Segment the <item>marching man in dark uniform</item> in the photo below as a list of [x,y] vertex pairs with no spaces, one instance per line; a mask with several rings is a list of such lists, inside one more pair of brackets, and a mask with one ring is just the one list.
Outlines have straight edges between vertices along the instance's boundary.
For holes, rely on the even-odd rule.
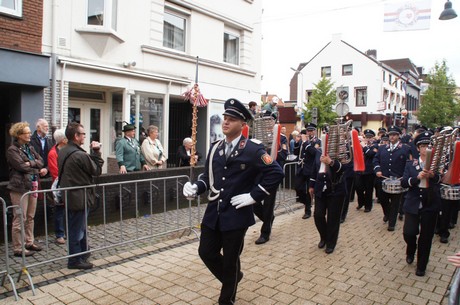
[[[377,183],[381,185],[385,178],[401,178],[404,172],[405,165],[410,156],[410,150],[408,146],[401,143],[399,139],[400,133],[400,129],[396,126],[391,126],[388,130],[390,144],[379,146],[378,150],[373,160],[374,169],[377,179]],[[384,222],[388,222],[388,231],[394,231],[398,214],[399,205],[401,201],[402,193],[397,194],[391,193],[387,193],[383,190],[380,194],[380,200],[384,215]]]
[[310,179],[313,175],[316,153],[319,147],[321,147],[321,141],[316,136],[316,125],[312,123],[306,124],[306,131],[302,130],[302,141],[299,152],[299,158],[295,181],[295,185],[296,193],[298,197],[298,201],[305,205],[305,212],[302,218],[306,219],[311,217],[311,203],[312,199],[307,189]]
[[196,183],[187,182],[184,186],[183,193],[187,198],[209,191],[208,197],[209,201],[202,221],[200,243],[198,253],[207,267],[222,284],[219,300],[219,304],[234,304],[238,285],[244,275],[240,270],[240,254],[243,248],[244,238],[248,227],[255,223],[252,204],[263,200],[275,190],[284,177],[282,169],[266,152],[260,141],[246,139],[241,133],[248,120],[252,117],[247,108],[236,99],[230,99],[225,102],[224,120],[221,126],[226,139],[217,141],[212,144],[206,161],[204,174]]
[[[404,239],[407,245],[406,252],[406,262],[411,265],[414,260],[414,257],[417,249],[417,261],[416,276],[424,276],[430,253],[431,247],[436,225],[436,221],[441,201],[439,188],[441,180],[441,176],[430,171],[424,169],[426,160],[426,151],[428,146],[431,142],[431,133],[427,132],[423,132],[414,139],[414,143],[420,152],[419,158],[408,161],[405,167],[404,174],[402,181],[402,186],[410,189],[407,193],[403,208],[405,213],[405,218],[403,232]],[[422,188],[419,187],[421,179],[428,179],[428,188]]]
[[364,212],[371,212],[373,205],[373,190],[374,186],[375,176],[373,169],[373,159],[378,150],[378,145],[374,142],[375,132],[370,129],[365,129],[364,132],[365,139],[362,143],[365,163],[365,170],[357,176],[357,183],[356,190],[358,198],[358,204],[357,208],[358,210],[364,207]]

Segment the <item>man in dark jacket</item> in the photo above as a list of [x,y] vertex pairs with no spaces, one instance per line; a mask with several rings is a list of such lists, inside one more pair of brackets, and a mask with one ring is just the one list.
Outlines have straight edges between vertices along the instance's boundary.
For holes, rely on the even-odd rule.
[[[86,135],[84,128],[80,123],[72,122],[66,128],[66,136],[69,141],[67,145],[59,152],[58,159],[58,163],[60,179],[60,187],[69,187],[82,186],[82,188],[66,191],[67,194],[63,195],[66,201],[68,212],[68,230],[69,254],[71,255],[87,251],[89,249],[87,243],[87,216],[89,208],[94,205],[95,199],[95,193],[94,188],[85,188],[84,186],[93,184],[93,176],[97,176],[101,174],[104,161],[101,157],[100,148],[100,143],[93,141],[90,146],[91,150],[91,155],[82,149]],[[86,254],[70,257],[68,261],[68,269],[91,269],[94,265],[86,261],[90,254]]]
[[42,158],[44,162],[44,167],[40,171],[40,177],[44,177],[48,176],[49,171],[48,166],[48,154],[50,150],[53,146],[53,140],[47,136],[49,129],[49,124],[45,119],[41,118],[37,120],[36,129],[31,138],[30,144],[34,147],[35,151],[39,153]]

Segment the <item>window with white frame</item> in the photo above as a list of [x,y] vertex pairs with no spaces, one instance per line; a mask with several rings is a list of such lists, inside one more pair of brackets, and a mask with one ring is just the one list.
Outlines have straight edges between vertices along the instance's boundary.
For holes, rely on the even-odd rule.
[[117,30],[117,18],[118,4],[118,0],[88,0],[87,21],[87,25],[92,26],[98,26],[109,29]]
[[342,75],[345,76],[349,75],[353,75],[353,65],[351,64],[345,64],[347,65],[342,65]]
[[366,106],[367,104],[367,87],[355,87],[356,106]]
[[331,66],[323,66],[325,67],[321,67],[321,77],[331,77]]
[[181,16],[180,14],[166,11],[164,13],[163,38],[163,46],[167,48],[173,49],[179,51],[185,52],[186,32],[186,20],[185,16]]
[[225,32],[224,35],[224,51],[223,58],[224,62],[233,64],[238,65],[239,63],[239,36],[233,33]]
[[22,0],[0,0],[0,14],[6,14],[18,17],[22,17]]

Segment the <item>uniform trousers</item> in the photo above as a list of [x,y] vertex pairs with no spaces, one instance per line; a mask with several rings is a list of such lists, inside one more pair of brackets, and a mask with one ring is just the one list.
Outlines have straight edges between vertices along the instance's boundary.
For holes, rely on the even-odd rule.
[[295,185],[296,193],[299,202],[303,203],[305,206],[305,213],[307,214],[311,214],[311,196],[307,193],[308,185],[310,181],[310,176],[303,175],[302,173],[296,175],[295,181]]
[[202,223],[201,228],[200,244],[198,250],[200,258],[211,272],[222,284],[219,300],[219,304],[233,304],[235,300],[240,273],[240,255],[243,249],[244,243],[244,238],[248,228],[226,231],[220,231],[218,223],[215,231]]
[[22,216],[24,227],[24,242],[25,246],[31,246],[34,242],[34,219],[36,210],[37,202],[37,198],[31,195],[25,195],[21,202],[22,193],[19,193],[11,191],[10,193],[11,201],[13,206],[21,208],[21,213],[18,209],[14,208],[13,211],[12,235],[13,249],[14,252],[18,253],[22,252],[21,231],[21,218]]
[[345,197],[344,195],[344,200],[342,209],[341,214],[341,220],[345,220],[348,213],[349,205],[350,201],[354,200],[355,182],[355,178],[354,176],[352,177],[347,177],[346,180],[347,195]]
[[382,190],[380,199],[384,215],[388,218],[388,226],[391,227],[395,227],[399,209],[399,207],[403,194],[390,194],[383,191]]
[[375,175],[373,174],[364,174],[357,177],[357,178],[359,182],[356,187],[356,191],[358,198],[358,205],[359,207],[363,207],[363,205],[366,210],[371,210],[373,206],[373,194]]
[[322,196],[321,198],[317,196],[315,198],[315,203],[314,218],[315,224],[320,235],[320,239],[326,242],[326,247],[329,248],[334,249],[337,243],[340,225],[340,221],[341,213],[345,195],[341,195],[339,196]]
[[253,205],[254,213],[263,223],[261,229],[261,234],[260,236],[266,239],[270,238],[271,230],[274,218],[274,209],[276,200],[276,196],[277,190],[273,190],[264,200],[263,203],[257,203]]
[[[414,257],[416,251],[417,249],[417,270],[425,271],[428,263],[432,242],[436,225],[437,213],[436,211],[425,211],[418,214],[410,214],[406,212],[403,230],[404,239],[407,245],[406,254],[408,256]],[[417,235],[419,236],[417,241]]]
[[438,231],[439,236],[442,237],[448,238],[450,235],[449,229],[452,217],[453,214],[455,209],[458,204],[458,200],[451,200],[441,199],[441,212],[438,217],[437,225]]

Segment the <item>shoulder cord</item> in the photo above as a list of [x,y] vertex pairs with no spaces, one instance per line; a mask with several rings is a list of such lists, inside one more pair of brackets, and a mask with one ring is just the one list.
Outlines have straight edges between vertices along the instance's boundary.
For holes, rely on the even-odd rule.
[[[213,201],[217,199],[219,197],[220,193],[220,191],[216,190],[213,185],[214,185],[214,180],[212,166],[213,157],[217,149],[221,144],[224,140],[222,140],[218,142],[220,143],[216,143],[212,149],[210,154],[209,156],[209,160],[210,164],[208,166],[208,171],[210,187],[211,192],[208,195],[208,199],[209,201]],[[215,193],[214,197],[210,195],[213,193]]]

